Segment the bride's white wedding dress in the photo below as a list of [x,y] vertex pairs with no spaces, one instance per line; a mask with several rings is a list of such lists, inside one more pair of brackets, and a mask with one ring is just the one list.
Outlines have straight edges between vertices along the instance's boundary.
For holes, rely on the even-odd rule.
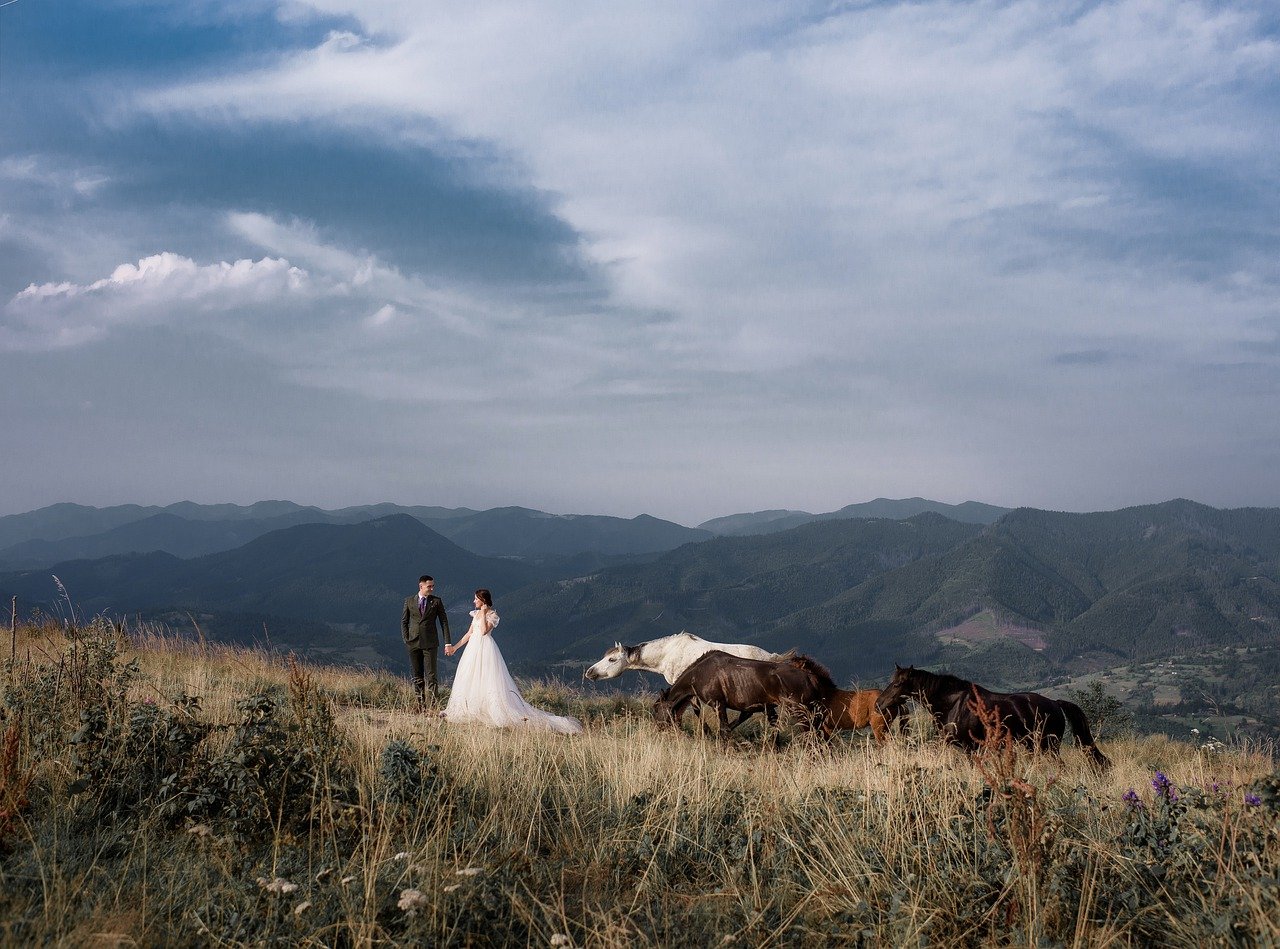
[[443,715],[448,722],[475,722],[494,727],[512,726],[542,728],[566,734],[575,734],[583,731],[583,725],[573,717],[555,715],[529,705],[521,696],[491,633],[498,623],[498,615],[490,611],[492,623],[488,631],[478,610],[473,610],[470,637],[463,651],[452,685],[450,697]]

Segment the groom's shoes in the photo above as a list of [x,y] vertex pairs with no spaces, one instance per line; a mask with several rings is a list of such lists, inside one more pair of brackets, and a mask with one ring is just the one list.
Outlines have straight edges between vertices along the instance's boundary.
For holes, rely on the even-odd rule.
[[425,697],[419,696],[415,711],[421,714],[435,715],[441,706],[438,694],[434,693],[428,693]]

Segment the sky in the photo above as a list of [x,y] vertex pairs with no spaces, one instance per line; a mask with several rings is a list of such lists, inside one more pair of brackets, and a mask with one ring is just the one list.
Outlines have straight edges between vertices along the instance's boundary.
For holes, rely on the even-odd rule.
[[796,2],[268,0],[17,0],[0,7],[0,515],[65,500],[91,504],[288,500],[330,507],[385,501],[479,508],[516,504],[559,513],[650,514],[686,523],[771,507],[824,511],[885,495],[1093,511],[1184,497],[1223,507],[1280,505],[1280,16],[1273,2]]

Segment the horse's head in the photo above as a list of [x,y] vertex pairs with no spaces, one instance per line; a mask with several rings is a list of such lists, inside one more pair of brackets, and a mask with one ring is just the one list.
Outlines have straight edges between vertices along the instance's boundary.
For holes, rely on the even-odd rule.
[[652,712],[655,723],[660,727],[674,725],[676,721],[673,709],[673,704],[669,699],[671,689],[669,688],[660,693],[658,698],[655,702]]
[[875,703],[876,711],[889,718],[895,717],[900,710],[902,705],[916,690],[916,669],[910,666],[904,668],[895,664],[895,673],[887,686],[881,692]]
[[584,678],[592,680],[611,679],[621,675],[628,667],[630,649],[619,642],[607,650],[602,659],[585,670]]

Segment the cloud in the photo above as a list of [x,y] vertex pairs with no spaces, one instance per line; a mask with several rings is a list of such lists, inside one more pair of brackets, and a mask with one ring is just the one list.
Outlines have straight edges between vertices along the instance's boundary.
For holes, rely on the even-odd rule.
[[137,264],[121,264],[108,276],[84,285],[66,282],[29,285],[13,297],[3,309],[4,321],[0,326],[0,347],[25,350],[74,346],[99,338],[113,329],[133,325],[191,319],[196,315],[208,316],[306,294],[311,286],[307,273],[278,258],[246,259],[201,266],[186,257],[167,252],[140,259]]
[[[583,250],[607,271],[614,303],[678,314],[689,334],[746,366],[765,368],[754,352],[790,353],[794,364],[837,345],[890,344],[909,326],[945,332],[966,318],[941,308],[917,309],[914,286],[949,288],[957,269],[984,276],[988,299],[1004,292],[1003,274],[1021,269],[1082,279],[1124,255],[1175,280],[1213,278],[1209,272],[1178,273],[1177,236],[1184,258],[1213,241],[1228,255],[1217,267],[1273,271],[1272,243],[1260,223],[1276,212],[1274,161],[1257,169],[1276,107],[1267,96],[1280,54],[1260,12],[1194,2],[1168,8],[1137,0],[1069,10],[1046,2],[851,5],[824,12],[798,4],[651,5],[497,4],[429,10],[412,3],[315,4],[321,14],[351,14],[384,42],[326,41],[253,71],[201,78],[144,94],[134,105],[159,114],[278,122],[300,117],[437,143],[478,141],[511,158],[509,173],[559,197],[555,209],[583,238]],[[1253,244],[1221,243],[1218,223],[1190,211],[1197,195],[1154,184],[1210,165],[1263,173],[1223,214],[1252,214],[1259,223]],[[1001,315],[988,306],[985,319],[1028,328],[1024,314]]]
[[[402,0],[318,0],[242,10],[249,31],[209,8],[169,26],[200,53],[189,66],[165,51],[165,25],[148,28],[140,64],[75,62],[122,78],[88,123],[72,91],[41,141],[41,121],[8,123],[27,137],[0,166],[3,347],[82,347],[175,329],[209,334],[285,384],[435,417],[461,453],[477,429],[522,458],[519,478],[556,497],[613,490],[733,507],[835,507],[864,495],[900,493],[1057,505],[1197,493],[1176,483],[1198,469],[1237,487],[1270,483],[1246,448],[1274,431],[1260,410],[1276,354],[1276,291],[1280,284],[1280,166],[1270,139],[1280,114],[1275,18],[1263,3],[1134,0],[1068,5],[1042,0],[822,4],[802,2],[417,4]],[[159,246],[170,250],[172,264],[130,265]],[[1245,353],[1253,370],[1218,373]],[[242,286],[221,271],[247,264]],[[485,472],[502,504],[499,474]],[[212,19],[208,43],[192,39]]]
[[1101,365],[1110,362],[1116,358],[1115,354],[1107,350],[1099,349],[1060,353],[1053,357],[1052,362],[1058,365]]

